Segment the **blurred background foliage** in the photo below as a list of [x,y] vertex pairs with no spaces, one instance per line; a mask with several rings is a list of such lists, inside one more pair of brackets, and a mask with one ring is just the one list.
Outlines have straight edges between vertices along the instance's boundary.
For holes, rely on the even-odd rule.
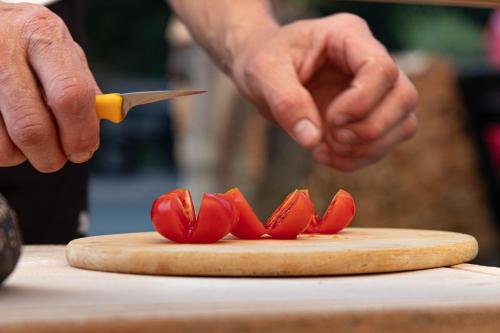
[[88,46],[87,51],[91,61],[102,63],[119,70],[148,75],[165,76],[165,60],[167,52],[167,46],[165,42],[165,30],[171,12],[169,7],[164,0],[152,0],[130,1],[108,0],[104,1],[94,0],[85,0],[85,22]]
[[[294,5],[301,6],[322,16],[340,12],[349,12],[363,17],[370,25],[377,38],[391,50],[413,50],[417,49],[428,50],[446,55],[457,61],[462,61],[483,55],[483,28],[487,21],[490,11],[486,9],[460,8],[441,6],[404,5],[364,3],[345,1],[315,0],[284,0]],[[142,73],[150,75],[165,75],[165,58],[168,54],[168,46],[165,42],[164,34],[171,12],[169,7],[164,0],[148,0],[129,2],[114,0],[103,1],[93,0],[85,0],[85,6],[89,56],[101,62],[105,62],[117,69],[135,73]]]
[[287,0],[316,11],[321,15],[327,15],[338,12],[347,12],[359,15],[367,21],[376,37],[391,50],[428,50],[448,56],[457,61],[466,61],[473,58],[477,61],[477,57],[483,55],[483,30],[491,10],[440,6],[404,5],[365,3],[346,1],[312,0]]

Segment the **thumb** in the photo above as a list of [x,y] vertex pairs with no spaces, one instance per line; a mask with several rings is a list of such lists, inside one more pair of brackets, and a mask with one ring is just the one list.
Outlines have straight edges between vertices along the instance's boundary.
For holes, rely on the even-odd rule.
[[322,139],[321,120],[318,109],[311,95],[300,82],[294,67],[289,62],[288,64],[282,63],[263,75],[258,81],[261,88],[261,92],[273,118],[292,138],[305,148],[312,148],[319,144]]

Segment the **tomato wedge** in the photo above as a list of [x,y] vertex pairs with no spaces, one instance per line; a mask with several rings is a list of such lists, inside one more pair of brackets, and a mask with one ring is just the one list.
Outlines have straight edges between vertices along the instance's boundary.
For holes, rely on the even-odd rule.
[[294,239],[307,228],[313,217],[314,213],[314,208],[307,191],[303,190],[295,190],[286,197],[284,201],[273,213],[266,223],[267,234],[274,238],[281,239]]
[[200,210],[196,219],[191,196],[188,190],[181,189],[177,189],[160,196],[154,202],[151,209],[151,217],[152,223],[156,230],[164,237],[175,242],[184,243],[212,243],[217,241],[226,236],[235,226],[238,220],[239,213],[230,200],[225,194],[205,194],[202,199]]
[[239,219],[236,227],[230,232],[235,236],[241,239],[257,239],[266,233],[266,229],[249,204],[241,192],[238,188],[233,188],[225,193],[230,199],[235,206],[239,213]]
[[354,200],[351,194],[346,191],[341,189],[336,194],[321,219],[318,215],[315,215],[309,226],[304,233],[311,233],[334,234],[340,231],[348,226],[354,218],[356,209]]

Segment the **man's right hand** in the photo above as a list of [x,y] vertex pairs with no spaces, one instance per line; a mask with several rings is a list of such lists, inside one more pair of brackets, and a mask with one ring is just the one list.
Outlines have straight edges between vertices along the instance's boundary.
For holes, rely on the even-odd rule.
[[68,160],[78,164],[89,160],[99,145],[99,126],[95,111],[95,97],[99,90],[90,71],[84,54],[79,45],[75,42],[61,19],[49,10],[42,6],[27,4],[8,4],[0,1],[0,166],[15,166],[27,160],[40,172],[53,172],[62,168]]

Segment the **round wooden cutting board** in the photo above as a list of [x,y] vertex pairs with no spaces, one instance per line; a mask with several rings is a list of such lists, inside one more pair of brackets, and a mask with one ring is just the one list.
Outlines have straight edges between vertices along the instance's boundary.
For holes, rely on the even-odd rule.
[[251,240],[241,240],[230,237],[213,244],[179,244],[168,241],[155,232],[123,234],[90,237],[73,240],[66,246],[66,257],[69,264],[75,267],[101,271],[146,274],[200,276],[294,276],[374,273],[412,270],[454,265],[472,260],[477,254],[478,248],[477,242],[472,236],[451,232],[403,229],[349,228],[336,235],[301,235],[297,240],[275,240],[271,239]]

